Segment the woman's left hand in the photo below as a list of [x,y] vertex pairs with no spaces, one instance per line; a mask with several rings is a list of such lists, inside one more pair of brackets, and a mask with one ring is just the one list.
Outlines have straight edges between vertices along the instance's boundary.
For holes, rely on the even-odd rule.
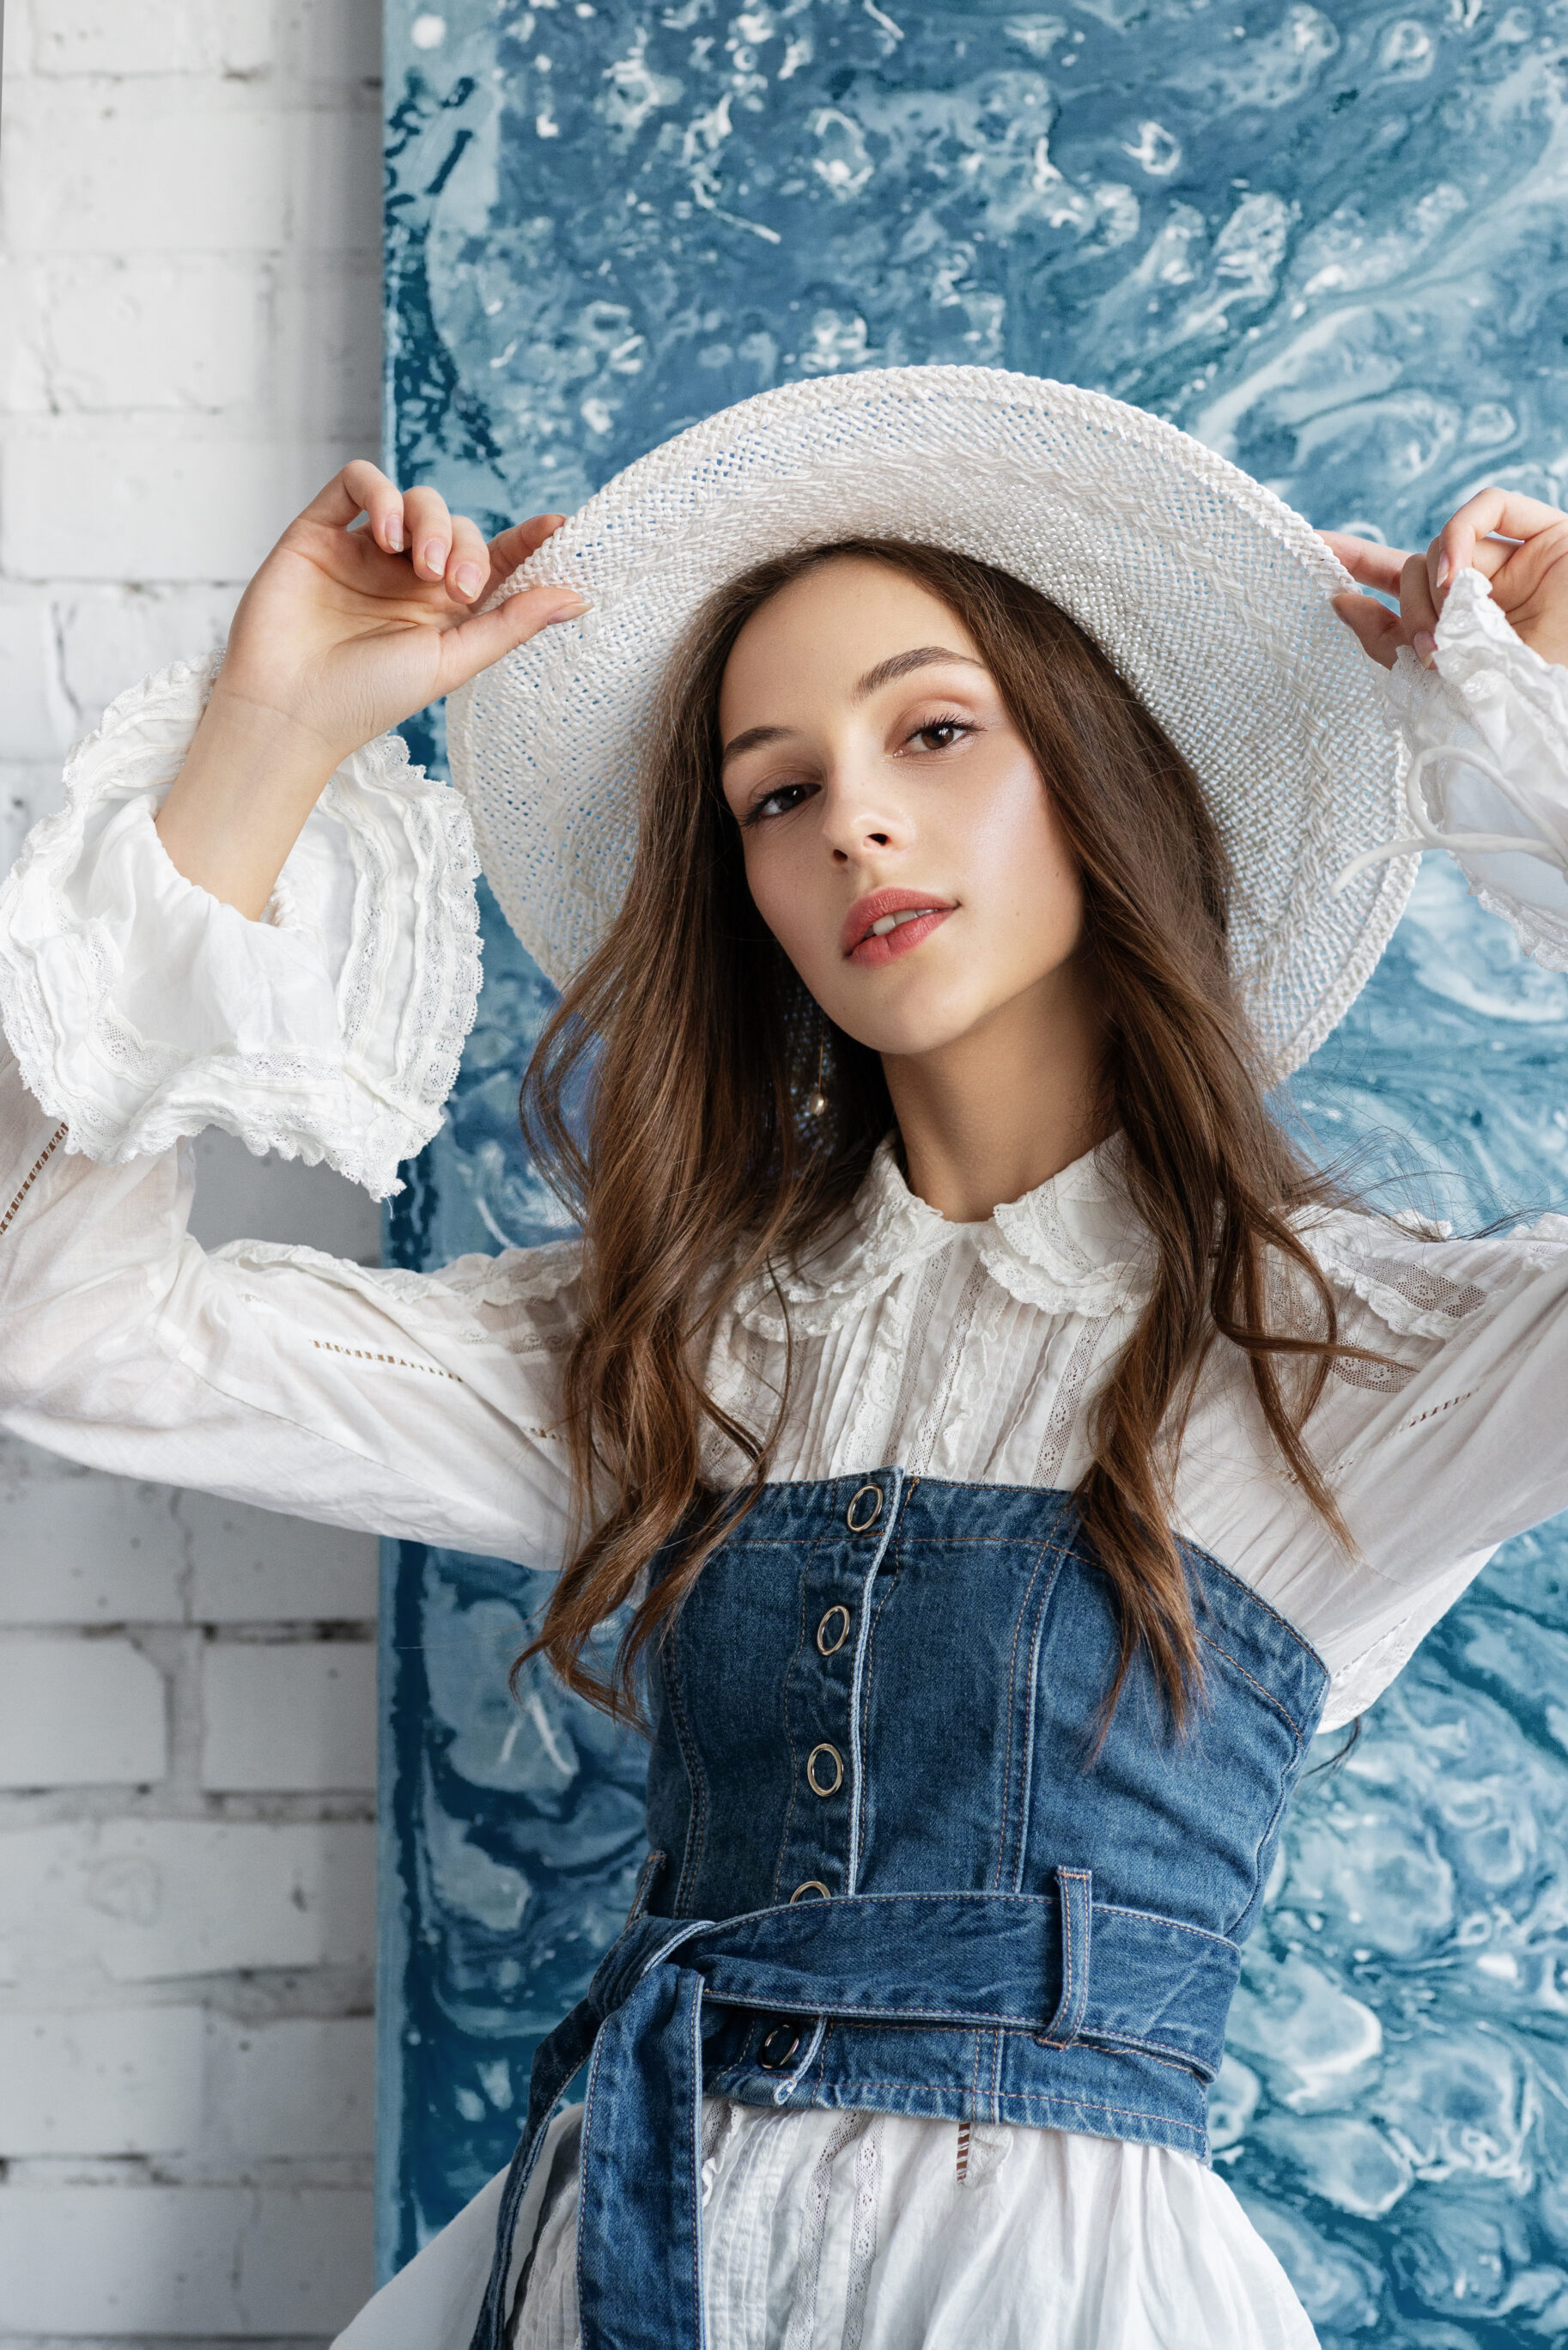
[[1400,646],[1409,646],[1425,666],[1432,665],[1438,619],[1452,579],[1463,567],[1474,567],[1490,580],[1493,600],[1524,642],[1548,661],[1568,668],[1568,515],[1529,497],[1500,488],[1487,488],[1460,505],[1423,555],[1414,555],[1332,531],[1321,534],[1355,579],[1365,587],[1400,598],[1397,614],[1372,596],[1345,591],[1333,598],[1335,610],[1372,659],[1391,670]]

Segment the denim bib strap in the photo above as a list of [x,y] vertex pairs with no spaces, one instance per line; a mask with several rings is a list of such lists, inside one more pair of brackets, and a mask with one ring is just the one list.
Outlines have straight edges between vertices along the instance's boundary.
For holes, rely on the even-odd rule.
[[539,2052],[531,2089],[529,2127],[506,2189],[491,2283],[471,2350],[502,2350],[515,2216],[554,2103],[590,2044],[593,2053],[583,2126],[577,2253],[583,2350],[706,2350],[701,2284],[700,2138],[702,2003],[809,2022],[774,2094],[786,2104],[813,2058],[825,2023],[888,2022],[935,2031],[983,2029],[1024,2033],[1056,2049],[1079,2041],[1147,2053],[1210,2081],[1217,2071],[1241,1954],[1228,1939],[1151,1913],[1093,1903],[1090,1871],[1060,1868],[1054,1896],[956,1894],[862,1896],[771,1908],[720,1923],[635,1918],[602,1963],[587,1998]]

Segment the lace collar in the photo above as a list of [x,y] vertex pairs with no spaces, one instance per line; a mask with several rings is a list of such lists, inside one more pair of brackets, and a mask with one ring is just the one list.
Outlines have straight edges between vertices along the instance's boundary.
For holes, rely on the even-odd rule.
[[1148,1295],[1152,1272],[1149,1241],[1117,1181],[1116,1142],[1105,1143],[979,1223],[950,1222],[908,1188],[889,1138],[879,1147],[861,1188],[848,1228],[799,1266],[776,1268],[774,1278],[751,1283],[736,1303],[741,1320],[762,1334],[783,1336],[782,1298],[796,1334],[822,1333],[852,1315],[902,1276],[953,1245],[969,1245],[998,1286],[1017,1301],[1053,1313],[1099,1316],[1135,1310]]

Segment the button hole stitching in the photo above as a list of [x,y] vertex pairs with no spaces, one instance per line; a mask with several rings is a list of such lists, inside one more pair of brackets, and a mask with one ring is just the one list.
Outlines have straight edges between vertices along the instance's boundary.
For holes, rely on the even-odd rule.
[[25,1199],[49,1159],[65,1139],[68,1131],[68,1123],[61,1122],[26,1175],[0,1221],[0,1232],[4,1232],[15,1219]]

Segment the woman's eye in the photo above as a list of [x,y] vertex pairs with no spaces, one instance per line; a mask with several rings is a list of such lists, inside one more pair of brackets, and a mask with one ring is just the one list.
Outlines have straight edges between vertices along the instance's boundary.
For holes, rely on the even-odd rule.
[[909,739],[912,743],[928,750],[939,751],[947,749],[959,740],[975,731],[971,723],[955,716],[933,719],[916,730]]
[[744,822],[750,825],[789,812],[805,797],[809,787],[800,784],[790,784],[775,787],[753,805]]

